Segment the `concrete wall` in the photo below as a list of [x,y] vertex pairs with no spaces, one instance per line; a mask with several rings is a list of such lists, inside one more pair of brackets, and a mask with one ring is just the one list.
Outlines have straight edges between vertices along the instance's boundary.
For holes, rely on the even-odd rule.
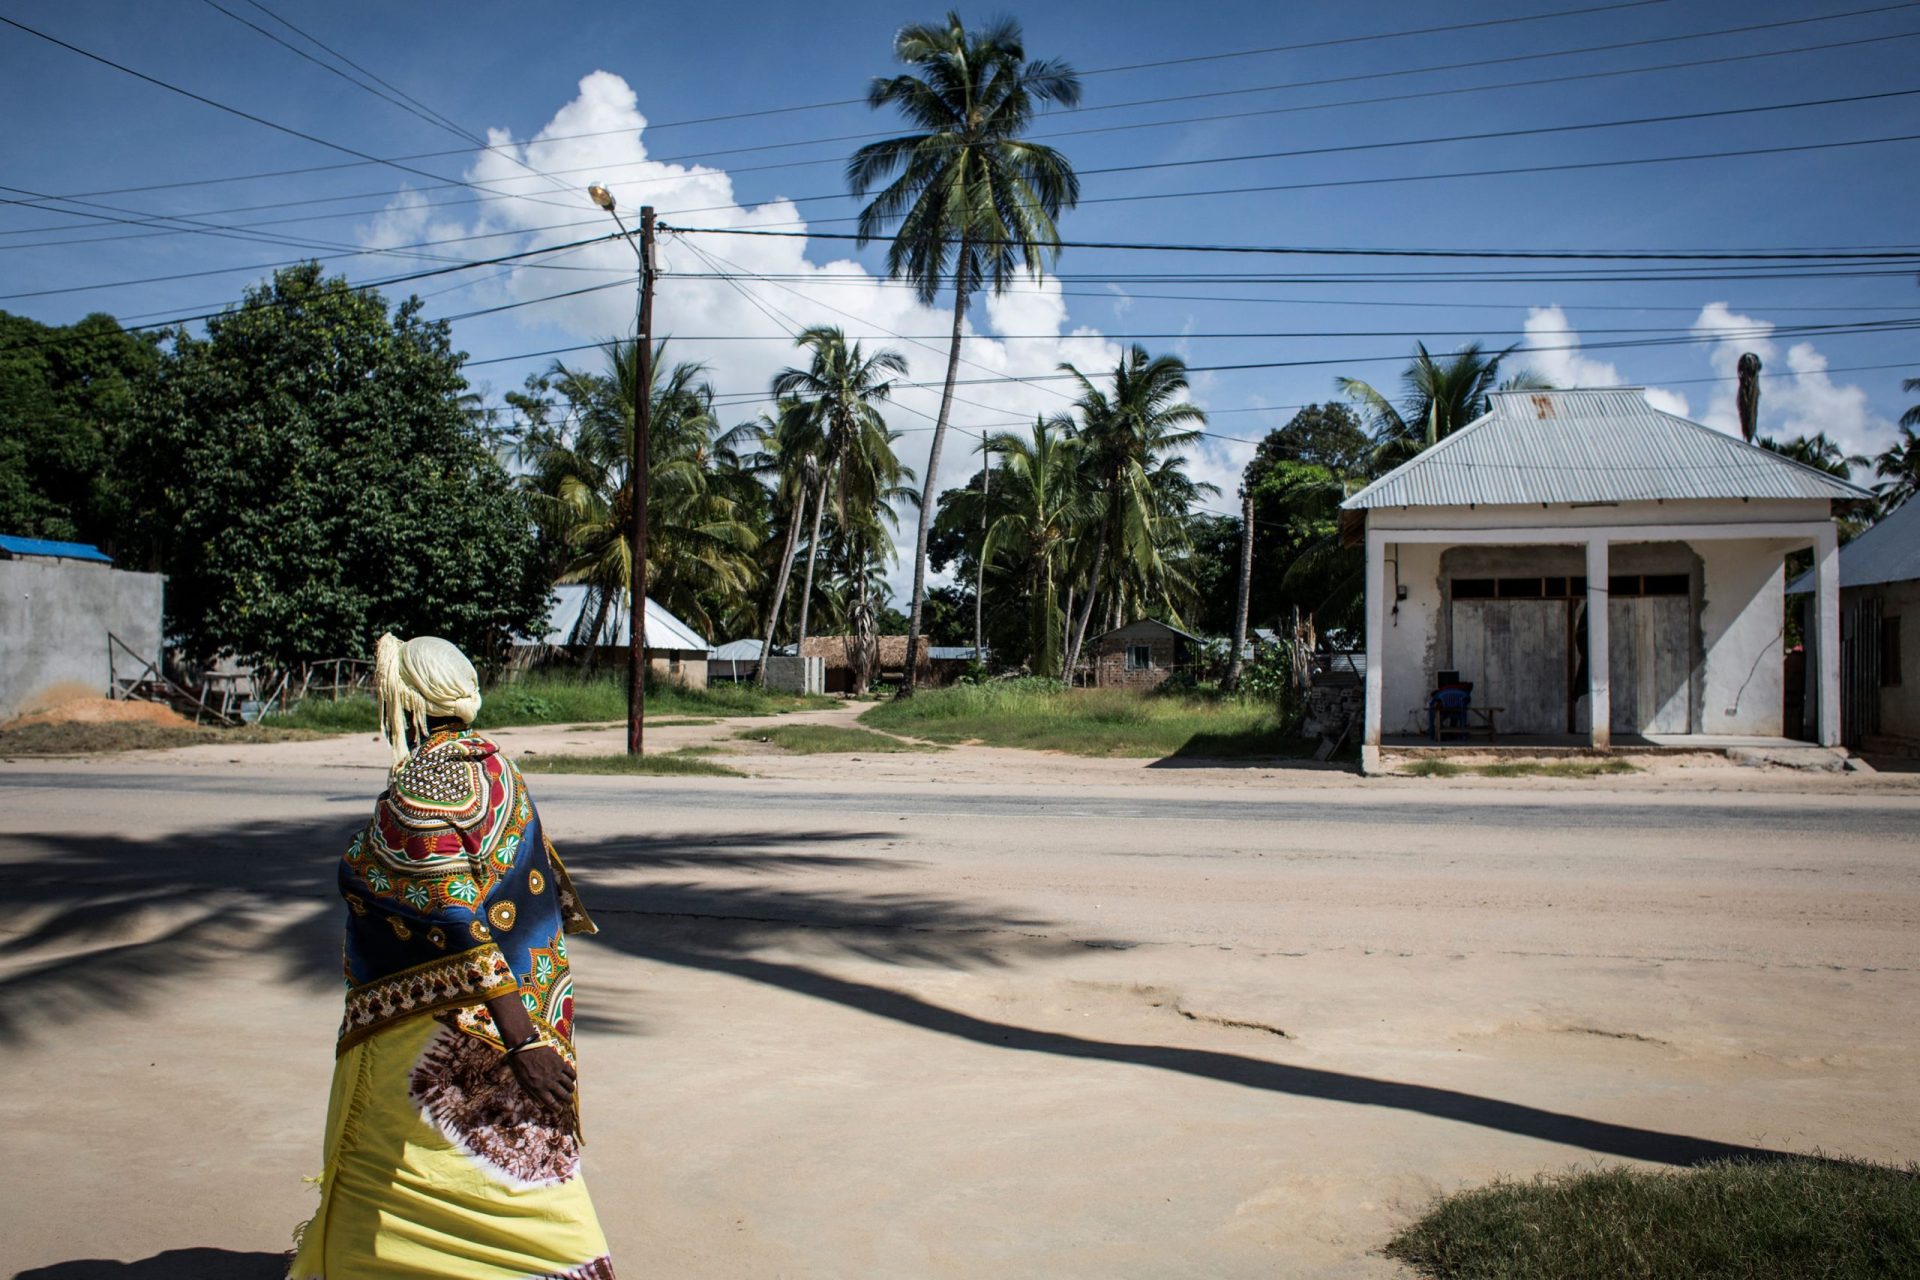
[[104,565],[25,559],[0,561],[0,720],[32,707],[37,696],[56,686],[79,684],[103,696],[109,688],[108,632],[115,634],[144,659],[158,662],[161,656],[163,587],[162,575],[119,571]]
[[1755,541],[1702,541],[1695,547],[1704,567],[1699,622],[1703,658],[1697,688],[1696,731],[1703,734],[1783,736],[1783,715],[1785,542]]
[[[1920,581],[1912,580],[1848,589],[1842,593],[1847,602],[1865,595],[1880,599],[1882,619],[1899,618],[1900,650],[1898,657],[1899,685],[1882,684],[1879,690],[1880,733],[1871,736],[1865,744],[1868,750],[1920,754]],[[1882,653],[1882,672],[1892,669],[1895,655]]]
[[777,654],[766,658],[767,689],[782,692],[817,694],[825,693],[826,671],[825,659],[817,656],[804,658]]

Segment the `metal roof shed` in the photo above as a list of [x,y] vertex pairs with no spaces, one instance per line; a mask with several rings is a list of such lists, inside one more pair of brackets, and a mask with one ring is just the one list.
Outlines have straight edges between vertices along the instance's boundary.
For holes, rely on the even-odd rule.
[[[1833,504],[1872,496],[1842,480],[1648,404],[1640,388],[1494,392],[1486,414],[1345,500],[1343,525],[1366,541],[1367,709],[1363,761],[1377,766],[1387,709],[1423,706],[1440,669],[1470,670],[1503,701],[1533,698],[1542,717],[1565,714],[1559,729],[1571,733],[1583,717],[1590,746],[1606,749],[1616,732],[1643,734],[1655,723],[1682,726],[1679,735],[1776,738],[1782,733],[1780,638],[1784,554],[1812,545],[1821,571],[1821,626],[1838,628]],[[1822,661],[1820,739],[1837,745],[1837,679]],[[1508,585],[1537,601],[1558,600],[1559,611],[1503,601]],[[1641,606],[1652,584],[1685,602]],[[1647,640],[1647,616],[1666,618],[1659,642]],[[1610,628],[1627,626],[1619,649],[1611,647]]]

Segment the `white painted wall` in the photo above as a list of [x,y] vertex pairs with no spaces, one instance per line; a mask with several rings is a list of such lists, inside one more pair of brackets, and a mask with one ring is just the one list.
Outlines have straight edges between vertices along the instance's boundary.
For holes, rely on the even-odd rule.
[[[1569,529],[1584,526],[1618,526],[1649,527],[1683,525],[1827,521],[1830,517],[1830,503],[1824,500],[1685,501],[1624,503],[1594,506],[1511,506],[1380,508],[1367,512],[1370,529]],[[1670,535],[1650,534],[1641,537],[1658,539]]]
[[1733,541],[1702,540],[1695,545],[1704,567],[1700,624],[1704,654],[1699,731],[1706,734],[1783,736],[1783,697],[1784,559],[1789,545],[1773,540]]
[[[1433,686],[1433,675],[1442,665],[1440,622],[1443,598],[1440,582],[1440,560],[1445,547],[1431,544],[1390,544],[1387,549],[1387,568],[1384,578],[1386,604],[1383,635],[1382,729],[1387,735],[1409,732],[1408,710],[1424,706]],[[1395,557],[1399,562],[1398,583],[1407,589],[1408,597],[1394,612]]]

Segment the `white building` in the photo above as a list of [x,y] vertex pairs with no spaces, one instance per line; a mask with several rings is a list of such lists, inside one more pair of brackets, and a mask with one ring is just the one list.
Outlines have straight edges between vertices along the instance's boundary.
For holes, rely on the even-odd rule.
[[[1344,502],[1343,528],[1366,546],[1367,653],[1363,767],[1376,768],[1382,743],[1414,742],[1440,671],[1458,671],[1482,720],[1490,709],[1500,743],[1585,743],[1604,750],[1620,739],[1671,745],[1783,739],[1784,557],[1797,549],[1815,549],[1817,634],[1830,642],[1838,627],[1837,539],[1832,505],[1872,496],[1840,479],[1648,405],[1639,388],[1493,393],[1489,412]],[[1839,744],[1837,643],[1819,643],[1819,742]]]

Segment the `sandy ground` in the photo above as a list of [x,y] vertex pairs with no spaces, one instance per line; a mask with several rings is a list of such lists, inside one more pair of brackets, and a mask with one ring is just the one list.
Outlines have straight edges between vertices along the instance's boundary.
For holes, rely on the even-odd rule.
[[[1920,798],[1911,775],[1831,776],[1717,767],[1594,780],[1378,779],[1306,769],[1156,767],[967,748],[927,755],[780,757],[740,755],[753,779],[533,777],[536,796],[604,931],[578,948],[590,1182],[624,1274],[672,1277],[1381,1277],[1399,1274],[1376,1250],[1434,1194],[1488,1179],[1620,1159],[1679,1164],[1752,1149],[1920,1156]],[[310,1213],[339,993],[333,855],[381,781],[377,743],[336,740],[0,766],[11,818],[0,852],[8,887],[0,993],[0,1272],[47,1280],[266,1280],[293,1224]],[[617,729],[503,731],[520,753],[613,747]],[[660,750],[730,735],[722,725],[656,729]]]

